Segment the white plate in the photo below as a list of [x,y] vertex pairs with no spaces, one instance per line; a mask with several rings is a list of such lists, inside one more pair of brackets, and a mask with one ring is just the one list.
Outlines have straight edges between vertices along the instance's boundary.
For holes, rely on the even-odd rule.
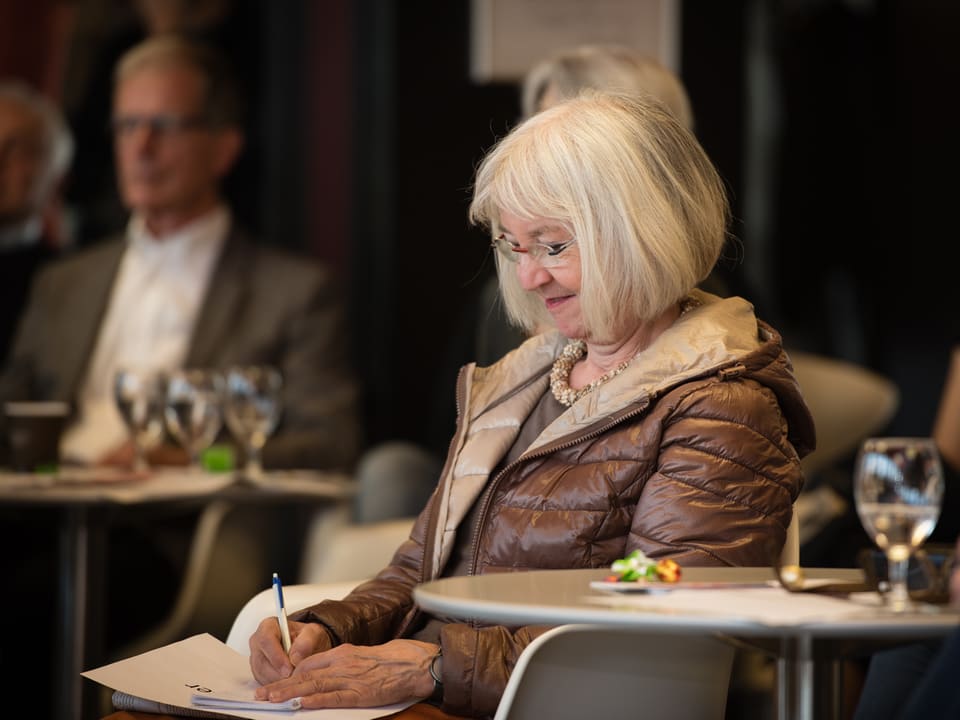
[[758,582],[754,583],[744,582],[698,581],[680,581],[673,583],[641,580],[621,582],[620,581],[590,581],[590,587],[595,590],[610,591],[622,593],[664,593],[679,590],[714,589],[722,589],[750,587],[765,587],[767,582]]

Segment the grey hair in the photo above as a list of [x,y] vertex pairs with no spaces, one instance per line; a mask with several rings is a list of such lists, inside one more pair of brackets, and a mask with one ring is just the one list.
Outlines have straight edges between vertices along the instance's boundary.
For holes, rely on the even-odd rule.
[[[469,214],[471,221],[488,227],[497,235],[503,211],[523,218],[544,217],[559,223],[576,238],[581,261],[580,303],[587,332],[595,337],[612,339],[629,324],[650,321],[681,299],[708,276],[725,244],[730,209],[722,179],[694,136],[663,105],[643,95],[590,91],[527,119],[494,146],[478,168]],[[497,258],[501,289],[509,318],[528,331],[551,321],[539,296],[522,289],[515,266]]]
[[244,110],[240,84],[228,59],[214,47],[171,33],[151,37],[128,50],[119,60],[114,71],[114,83],[115,87],[128,77],[146,67],[169,66],[182,66],[192,69],[202,77],[204,82],[203,117],[212,127],[242,127]]
[[522,108],[524,117],[529,117],[541,110],[542,101],[548,90],[552,89],[560,100],[571,99],[585,89],[607,90],[631,93],[645,93],[658,99],[690,130],[694,130],[694,118],[689,98],[682,82],[674,73],[656,60],[625,47],[614,45],[582,45],[564,51],[540,62],[527,73],[522,88]]
[[37,120],[43,134],[43,170],[40,177],[38,190],[41,198],[46,199],[67,172],[73,160],[75,146],[72,133],[60,109],[50,100],[21,81],[0,81],[0,98],[17,105],[31,113]]

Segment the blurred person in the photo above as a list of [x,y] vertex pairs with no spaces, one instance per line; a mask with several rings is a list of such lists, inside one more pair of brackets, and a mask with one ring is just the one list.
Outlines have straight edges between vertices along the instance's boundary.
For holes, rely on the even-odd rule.
[[[954,630],[944,638],[935,638],[873,653],[870,661],[852,720],[929,720],[935,718],[960,718],[960,692],[956,680],[960,665],[960,630]],[[960,565],[956,562],[960,554],[960,537],[954,545],[953,562],[944,568],[942,572],[950,572],[948,581],[950,602],[955,608],[960,606]]]
[[688,130],[694,131],[694,117],[688,95],[682,81],[671,71],[656,60],[626,47],[611,45],[586,44],[566,49],[541,61],[531,68],[525,76],[521,87],[521,109],[524,117],[529,117],[558,103],[574,97],[586,89],[597,89],[649,95],[661,101]]
[[[62,460],[84,464],[130,464],[133,446],[115,404],[112,387],[116,370],[127,367],[160,371],[183,367],[223,368],[236,364],[273,364],[283,374],[282,420],[262,452],[265,467],[350,468],[359,444],[357,389],[348,367],[349,350],[338,292],[328,271],[316,263],[258,245],[235,220],[219,189],[243,148],[239,89],[226,61],[212,48],[174,36],[157,36],[131,49],[117,64],[112,121],[119,192],[131,215],[125,232],[47,268],[38,277],[0,387],[2,400],[61,400],[76,403],[76,417],[61,441]],[[166,444],[152,452],[152,462],[186,463],[184,451]]]
[[6,357],[35,272],[45,263],[55,257],[69,238],[65,233],[59,191],[74,154],[72,136],[60,111],[56,105],[25,84],[14,80],[0,81],[0,309],[0,364]]
[[[118,181],[113,167],[102,160],[112,152],[113,138],[107,130],[111,116],[113,91],[112,72],[119,58],[131,48],[149,38],[165,34],[178,34],[215,47],[226,55],[244,84],[245,96],[260,99],[262,4],[230,0],[76,0],[75,18],[67,39],[67,57],[63,80],[63,106],[77,141],[77,155],[65,193],[76,213],[78,245],[88,245],[113,232],[125,221],[127,210],[116,192]],[[262,154],[257,112],[251,112],[244,118],[247,129],[243,152],[223,184],[225,196],[230,199],[233,212],[248,228],[259,230],[257,192]]]
[[[60,444],[62,463],[129,466],[135,453],[112,396],[115,371],[125,367],[161,371],[182,367],[222,369],[232,365],[273,365],[283,374],[282,416],[261,454],[264,468],[350,469],[360,444],[358,389],[349,366],[350,345],[339,292],[330,272],[317,262],[260,245],[239,225],[221,193],[221,183],[244,147],[239,88],[229,66],[214,49],[174,35],[150,38],[127,52],[116,66],[112,121],[119,192],[131,216],[124,232],[46,266],[38,275],[0,383],[0,400],[61,400],[76,408]],[[108,654],[133,641],[169,614],[180,588],[200,507],[157,511],[146,505],[113,514],[107,531],[106,624],[102,641]],[[19,512],[0,521],[4,541],[30,547],[32,563],[5,571],[44,598],[31,608],[30,622],[12,609],[14,646],[30,646],[31,663],[19,656],[9,660],[29,669],[30,677],[43,676],[51,646],[34,627],[52,614],[55,543],[50,520]],[[301,528],[281,504],[276,512],[252,506],[244,517],[277,548],[298,548]],[[147,456],[151,464],[188,464],[187,452],[166,440]],[[235,598],[238,605],[258,588],[237,574],[230,586],[219,588],[225,600]]]
[[941,457],[945,476],[945,488],[941,514],[930,540],[936,542],[950,542],[955,538],[960,537],[960,342],[954,342],[950,350],[947,371],[940,395],[939,403],[933,426],[932,435]]
[[304,707],[369,706],[433,696],[449,714],[492,716],[519,654],[545,627],[505,627],[448,621],[419,611],[411,596],[416,584],[441,577],[541,569],[604,567],[635,549],[685,565],[760,566],[769,563],[771,549],[781,549],[803,479],[799,458],[814,447],[814,428],[776,331],[755,316],[749,303],[739,298],[722,299],[695,287],[709,274],[726,239],[729,209],[721,178],[692,134],[659,104],[641,96],[595,93],[557,105],[524,121],[490,151],[478,169],[469,216],[492,235],[502,296],[509,316],[528,332],[546,323],[555,328],[532,337],[490,367],[465,366],[458,377],[458,422],[438,486],[388,567],[340,601],[326,601],[292,615],[290,656],[284,651],[275,617],[266,618],[251,638],[251,669],[262,686],[256,696],[274,701],[301,696]]
[[[898,720],[929,720],[933,718],[960,718],[960,690],[957,683],[957,676],[960,669],[960,629],[954,631],[942,641],[922,674],[917,677],[917,684],[910,689],[910,693]],[[960,606],[960,568],[954,566],[950,576],[950,587],[951,601],[954,606]],[[954,553],[960,553],[960,540],[958,540]]]

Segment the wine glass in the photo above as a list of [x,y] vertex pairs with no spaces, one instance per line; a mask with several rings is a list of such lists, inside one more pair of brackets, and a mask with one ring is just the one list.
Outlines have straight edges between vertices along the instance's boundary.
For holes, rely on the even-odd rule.
[[929,537],[939,517],[944,489],[944,476],[938,452],[932,438],[916,438],[874,437],[864,441],[858,454],[854,474],[854,496],[856,508],[864,528],[887,557],[890,608],[898,612],[909,610],[912,606],[907,587],[907,574],[910,557]]
[[171,434],[189,454],[191,470],[202,471],[201,453],[213,443],[222,425],[221,407],[223,388],[223,380],[220,374],[214,371],[201,369],[184,369],[174,371],[167,376],[164,415],[167,428]]
[[279,371],[269,366],[231,367],[225,375],[224,415],[228,426],[235,439],[243,446],[245,458],[244,475],[249,478],[262,477],[261,451],[267,439],[274,430],[279,420],[281,408],[282,377]]
[[134,448],[134,471],[145,471],[149,468],[146,458],[146,451],[162,439],[163,431],[163,380],[156,372],[131,369],[121,369],[116,373],[114,383],[114,398],[118,409],[132,439]]

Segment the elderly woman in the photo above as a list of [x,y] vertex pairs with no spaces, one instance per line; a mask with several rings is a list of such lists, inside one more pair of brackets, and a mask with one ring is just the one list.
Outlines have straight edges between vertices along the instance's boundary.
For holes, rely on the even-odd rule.
[[276,618],[265,619],[251,639],[251,664],[262,698],[277,700],[301,696],[304,708],[371,706],[434,695],[447,713],[480,717],[493,714],[519,652],[544,628],[483,626],[428,616],[414,605],[411,592],[418,583],[444,576],[539,569],[604,567],[638,547],[654,558],[672,558],[682,565],[764,565],[783,543],[802,479],[799,457],[814,446],[813,425],[776,332],[753,315],[751,304],[739,298],[723,299],[694,289],[718,260],[729,212],[720,178],[694,137],[656,101],[598,93],[564,103],[526,120],[494,148],[479,168],[470,216],[491,228],[506,308],[528,330],[546,321],[556,329],[533,337],[492,367],[465,366],[458,379],[458,424],[437,489],[390,565],[343,600],[324,602],[293,615],[290,656],[283,652]]

